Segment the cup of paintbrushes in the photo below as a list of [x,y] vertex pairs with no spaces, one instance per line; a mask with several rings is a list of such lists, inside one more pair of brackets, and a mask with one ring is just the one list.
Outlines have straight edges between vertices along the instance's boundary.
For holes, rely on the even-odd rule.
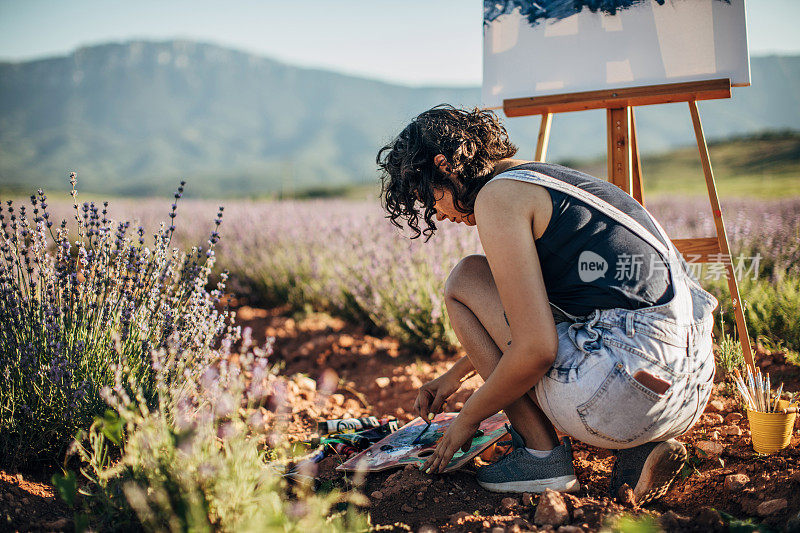
[[746,408],[747,415],[750,426],[753,449],[757,452],[767,454],[777,452],[786,448],[790,443],[797,414],[795,409],[789,408],[786,413],[781,411],[789,407],[790,402],[785,400],[778,400],[775,412],[761,412]]

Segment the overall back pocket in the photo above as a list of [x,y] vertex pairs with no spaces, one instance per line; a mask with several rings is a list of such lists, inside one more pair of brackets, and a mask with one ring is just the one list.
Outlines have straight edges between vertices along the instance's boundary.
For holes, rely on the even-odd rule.
[[645,387],[631,376],[622,363],[617,362],[606,377],[597,391],[584,403],[577,407],[577,411],[584,425],[589,432],[613,443],[625,444],[635,440],[654,426],[658,421],[663,412],[660,404],[672,395],[672,387],[661,396]]

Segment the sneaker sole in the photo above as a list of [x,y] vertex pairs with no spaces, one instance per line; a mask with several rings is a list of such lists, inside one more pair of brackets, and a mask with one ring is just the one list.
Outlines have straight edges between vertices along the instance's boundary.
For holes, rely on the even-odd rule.
[[574,475],[563,476],[545,479],[516,481],[497,483],[491,483],[478,481],[479,485],[487,490],[494,492],[531,493],[541,493],[548,489],[560,492],[578,492],[581,488],[580,484]]
[[685,445],[673,439],[661,443],[652,450],[646,460],[639,479],[633,491],[636,503],[640,505],[662,497],[667,491],[671,483],[683,467],[687,457]]

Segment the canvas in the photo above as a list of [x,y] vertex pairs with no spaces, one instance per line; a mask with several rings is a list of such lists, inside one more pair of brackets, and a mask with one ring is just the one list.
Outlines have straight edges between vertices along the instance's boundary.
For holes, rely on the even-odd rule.
[[484,0],[484,39],[483,106],[500,107],[505,99],[628,87],[729,78],[733,85],[749,85],[750,79],[745,17],[744,0],[500,0]]
[[[398,430],[337,467],[337,470],[356,471],[379,471],[410,464],[421,466],[432,453],[437,443],[458,413],[451,412],[438,414],[434,419],[417,444],[412,444],[426,425],[422,418],[416,418]],[[479,426],[480,436],[473,438],[471,446],[467,452],[457,451],[443,472],[449,472],[460,468],[507,433],[505,426],[508,420],[504,413],[498,413],[484,420]]]

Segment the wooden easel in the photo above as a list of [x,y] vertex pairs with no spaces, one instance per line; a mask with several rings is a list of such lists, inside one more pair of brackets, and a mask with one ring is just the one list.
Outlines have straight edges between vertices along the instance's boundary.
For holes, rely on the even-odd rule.
[[709,262],[713,255],[715,263],[721,257],[726,268],[728,284],[733,304],[735,319],[745,361],[754,369],[754,362],[738,288],[709,157],[707,146],[696,104],[697,100],[731,98],[731,86],[729,78],[705,81],[669,84],[611,90],[601,90],[559,95],[509,99],[504,100],[503,109],[507,117],[542,115],[535,157],[537,161],[545,161],[553,113],[606,108],[607,112],[608,158],[608,180],[632,196],[644,207],[641,164],[637,142],[634,112],[635,106],[682,102],[688,103],[707,187],[716,229],[716,236],[672,240],[680,254],[698,258],[700,262]]

